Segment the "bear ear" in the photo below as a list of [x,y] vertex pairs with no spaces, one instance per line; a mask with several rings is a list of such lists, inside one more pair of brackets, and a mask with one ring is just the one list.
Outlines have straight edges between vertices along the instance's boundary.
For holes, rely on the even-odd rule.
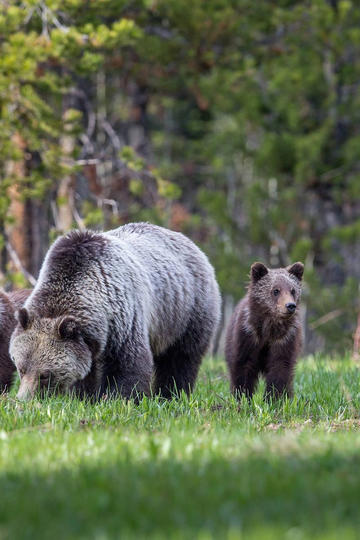
[[268,273],[268,271],[267,267],[263,264],[259,262],[256,262],[252,264],[251,269],[251,278],[254,282],[258,281]]
[[26,308],[22,307],[24,308],[19,309],[17,313],[17,319],[22,328],[25,330],[28,328],[30,322],[30,318],[29,313]]
[[297,262],[287,267],[288,272],[293,275],[300,281],[302,280],[303,275],[304,271],[304,267],[303,263],[299,262]]
[[64,339],[68,339],[75,338],[80,333],[80,329],[78,325],[78,323],[74,317],[68,316],[64,316],[66,317],[62,318],[58,326],[58,333],[60,338]]

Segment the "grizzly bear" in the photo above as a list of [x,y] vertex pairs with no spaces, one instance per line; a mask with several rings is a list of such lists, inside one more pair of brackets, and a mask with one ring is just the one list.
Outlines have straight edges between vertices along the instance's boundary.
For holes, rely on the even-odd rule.
[[202,251],[184,235],[147,223],[132,223],[108,232],[74,231],[56,240],[46,255],[37,284],[18,316],[19,321],[11,340],[10,353],[20,376],[19,399],[31,398],[38,388],[61,391],[73,391],[78,395],[98,398],[118,394],[126,398],[150,393],[153,378],[152,391],[168,398],[184,390],[187,394],[194,386],[201,360],[208,348],[218,324],[221,300],[213,268]]
[[22,307],[26,299],[29,295],[31,291],[29,290],[20,290],[7,293],[0,291],[0,393],[7,391],[11,385],[14,373],[16,369],[14,364],[11,360],[9,352],[10,337],[16,325],[15,312]]
[[302,332],[298,309],[301,292],[301,285],[304,268],[303,263],[297,262],[286,268],[270,269],[260,262],[256,262],[251,267],[250,282],[246,296],[237,305],[230,321],[226,338],[226,360],[230,374],[232,392],[239,398],[244,394],[250,399],[255,389],[261,373],[266,379],[266,398],[279,397],[284,394],[292,396],[295,364],[302,344]]

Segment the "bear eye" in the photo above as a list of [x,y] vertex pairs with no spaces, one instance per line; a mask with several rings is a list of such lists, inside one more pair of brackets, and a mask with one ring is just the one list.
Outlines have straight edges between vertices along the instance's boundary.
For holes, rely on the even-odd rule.
[[51,375],[52,374],[48,371],[44,371],[44,372],[40,374],[39,378],[41,383],[43,384],[47,384],[49,382]]
[[273,292],[274,296],[278,296],[280,294],[280,290],[278,289],[274,289]]
[[295,291],[294,287],[291,291],[292,296],[296,297],[295,296]]

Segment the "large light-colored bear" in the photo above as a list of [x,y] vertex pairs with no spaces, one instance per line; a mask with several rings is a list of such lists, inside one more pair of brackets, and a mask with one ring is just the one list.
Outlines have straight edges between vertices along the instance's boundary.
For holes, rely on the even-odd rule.
[[22,399],[31,398],[39,387],[62,391],[73,390],[81,395],[96,396],[119,393],[125,397],[149,392],[152,378],[154,393],[160,393],[167,398],[182,390],[189,392],[194,385],[202,358],[208,348],[218,324],[221,300],[213,269],[207,258],[194,243],[181,234],[148,223],[133,223],[108,232],[74,231],[58,239],[50,249],[44,261],[36,287],[18,316],[19,321],[11,341],[10,352],[21,379],[18,397]]

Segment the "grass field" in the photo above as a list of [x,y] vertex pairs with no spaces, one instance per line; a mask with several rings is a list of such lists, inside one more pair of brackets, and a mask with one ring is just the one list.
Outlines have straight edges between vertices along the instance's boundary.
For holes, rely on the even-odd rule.
[[196,390],[192,397],[168,402],[144,399],[140,405],[122,401],[103,401],[95,405],[69,398],[57,397],[24,405],[17,402],[12,395],[0,397],[0,538],[56,539],[60,538],[183,539],[288,539],[360,539],[360,366],[346,359],[336,360],[310,358],[298,364],[295,399],[267,406],[261,399],[261,388],[249,405],[245,400],[240,407],[229,394],[224,362],[209,359],[204,362]]

